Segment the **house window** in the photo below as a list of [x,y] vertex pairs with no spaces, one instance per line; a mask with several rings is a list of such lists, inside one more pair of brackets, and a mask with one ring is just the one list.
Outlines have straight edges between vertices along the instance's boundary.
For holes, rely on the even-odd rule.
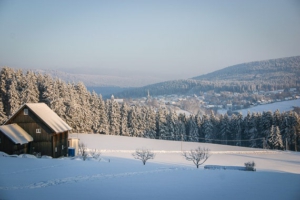
[[41,129],[39,128],[37,128],[36,131],[36,133],[41,133]]
[[62,149],[64,149],[64,145],[62,145]]
[[0,144],[1,142],[1,137],[0,139]]
[[28,109],[24,109],[24,115],[28,115]]
[[55,147],[55,152],[57,152],[57,147]]

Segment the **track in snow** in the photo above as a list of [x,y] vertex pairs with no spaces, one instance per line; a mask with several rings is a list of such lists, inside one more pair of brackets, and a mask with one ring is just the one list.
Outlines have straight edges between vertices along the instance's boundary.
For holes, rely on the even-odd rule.
[[138,175],[155,173],[168,172],[178,170],[193,170],[195,169],[187,168],[159,168],[155,170],[154,170],[138,172],[129,172],[114,174],[97,174],[89,176],[81,176],[69,177],[60,179],[56,179],[39,182],[23,186],[2,187],[0,187],[0,190],[12,190],[31,189],[35,189],[48,187],[55,186],[63,184],[70,184],[85,181],[91,181],[104,179],[115,178],[133,176]]
[[34,171],[35,172],[38,170],[42,170],[46,169],[59,167],[62,166],[66,166],[66,164],[61,164],[59,165],[55,165],[43,167],[35,168],[28,169],[11,172],[5,173],[0,173],[0,175],[6,175],[13,174],[17,174],[21,173]]

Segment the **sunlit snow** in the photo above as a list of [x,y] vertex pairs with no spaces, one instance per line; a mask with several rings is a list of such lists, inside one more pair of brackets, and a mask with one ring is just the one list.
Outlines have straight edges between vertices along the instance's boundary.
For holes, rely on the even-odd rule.
[[[73,137],[77,137],[91,149],[98,149],[102,152],[100,161],[83,161],[79,159],[72,160],[68,158],[54,159],[41,159],[21,158],[28,156],[12,157],[5,157],[0,153],[0,199],[134,199],[225,199],[299,199],[300,193],[300,154],[296,152],[273,151],[211,144],[193,143],[176,141],[154,140],[149,139],[93,134],[74,134]],[[181,155],[181,150],[188,150],[199,146],[209,148],[213,154],[204,165],[244,166],[245,162],[252,161],[256,163],[257,172],[250,172],[234,170],[204,170],[203,166],[198,169],[190,162],[185,160]],[[130,153],[139,148],[147,148],[157,153],[154,160],[149,160],[144,167],[140,160],[135,160]]]
[[[238,110],[235,110],[235,112],[240,112],[244,117],[247,115],[248,111],[251,113],[255,112],[257,113],[261,113],[269,111],[274,112],[278,109],[282,114],[282,112],[286,112],[294,109],[292,108],[295,107],[300,107],[300,99],[295,99],[297,100],[293,100],[278,102],[267,104],[262,105],[254,106],[250,108]],[[228,111],[223,109],[222,110],[218,110],[218,113],[223,114],[224,114]]]

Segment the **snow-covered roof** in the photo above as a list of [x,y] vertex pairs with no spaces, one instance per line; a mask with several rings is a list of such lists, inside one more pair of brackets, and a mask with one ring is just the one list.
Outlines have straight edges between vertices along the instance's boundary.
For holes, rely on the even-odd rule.
[[52,110],[44,103],[27,103],[22,107],[26,106],[33,112],[47,125],[56,133],[60,133],[62,132],[71,130],[72,128],[65,122]]
[[46,125],[56,133],[59,133],[71,130],[72,128],[65,122],[52,110],[44,103],[26,103],[9,119],[8,120],[5,124],[13,118],[14,118],[14,116],[26,107],[32,112],[36,114],[45,124]]
[[34,140],[33,139],[25,130],[23,130],[19,125],[15,124],[10,124],[8,125],[4,125],[0,126],[0,131],[13,141],[16,144],[25,144]]

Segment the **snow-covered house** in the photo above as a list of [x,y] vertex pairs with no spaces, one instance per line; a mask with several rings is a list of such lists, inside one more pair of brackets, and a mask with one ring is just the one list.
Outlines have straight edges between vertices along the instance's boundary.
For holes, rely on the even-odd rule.
[[51,156],[55,158],[67,155],[68,149],[68,133],[72,128],[66,123],[54,112],[44,103],[27,103],[22,106],[14,115],[7,120],[3,126],[0,126],[0,150],[10,154],[15,153],[15,154],[26,153],[41,153],[41,155],[46,155]]

